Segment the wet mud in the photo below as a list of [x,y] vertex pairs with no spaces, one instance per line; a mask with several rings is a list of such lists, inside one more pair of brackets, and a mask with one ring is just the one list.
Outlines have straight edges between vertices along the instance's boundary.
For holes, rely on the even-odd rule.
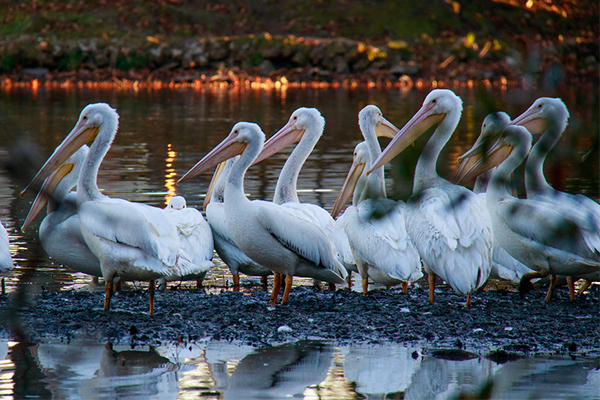
[[557,289],[554,300],[548,304],[543,303],[545,289],[533,290],[524,299],[512,291],[494,290],[474,294],[471,308],[464,307],[465,298],[449,289],[436,290],[436,304],[428,305],[426,288],[412,288],[407,295],[396,289],[371,291],[367,296],[345,289],[324,292],[312,286],[293,287],[288,305],[268,306],[268,292],[256,289],[237,292],[223,290],[219,293],[208,293],[202,289],[169,289],[156,294],[155,315],[148,315],[148,291],[140,289],[123,291],[114,296],[110,313],[102,311],[103,294],[80,291],[44,292],[24,302],[17,293],[0,296],[4,334],[16,340],[38,341],[47,338],[58,338],[66,341],[83,338],[138,345],[197,341],[208,338],[219,340],[238,340],[254,346],[269,346],[297,339],[322,339],[337,345],[356,343],[415,343],[427,348],[467,350],[480,353],[491,352],[495,357],[528,356],[543,354],[583,354],[600,352],[600,294],[597,285],[574,301],[569,300],[566,288]]

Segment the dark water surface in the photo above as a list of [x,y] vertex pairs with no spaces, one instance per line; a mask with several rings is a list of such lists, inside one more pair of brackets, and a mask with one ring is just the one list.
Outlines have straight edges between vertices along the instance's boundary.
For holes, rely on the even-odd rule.
[[[186,196],[189,205],[200,208],[211,174],[207,173],[177,187],[176,180],[227,135],[234,124],[240,120],[258,123],[268,137],[286,123],[290,114],[300,106],[317,107],[326,119],[325,133],[302,170],[299,183],[301,202],[312,202],[331,209],[351,162],[354,145],[362,140],[357,124],[357,112],[367,104],[378,104],[386,118],[400,127],[417,111],[428,92],[375,89],[322,89],[250,90],[231,89],[131,90],[43,89],[12,89],[0,92],[0,160],[7,168],[0,169],[0,217],[8,231],[17,268],[5,274],[7,292],[14,292],[18,284],[28,284],[33,291],[89,290],[89,278],[52,263],[39,244],[36,233],[41,217],[24,233],[19,231],[34,195],[18,196],[30,178],[73,127],[82,108],[90,102],[107,102],[120,113],[120,130],[99,172],[99,186],[108,195],[162,207],[175,194]],[[409,348],[398,345],[381,346],[333,347],[325,343],[301,342],[265,349],[207,341],[185,347],[135,348],[94,342],[26,344],[0,341],[0,397],[20,396],[27,385],[34,385],[40,397],[88,397],[220,398],[240,398],[239,385],[257,387],[244,395],[249,398],[282,397],[297,394],[309,398],[362,398],[359,394],[382,398],[385,393],[402,393],[405,398],[451,398],[462,389],[478,391],[493,377],[495,398],[592,398],[600,396],[598,359],[583,360],[535,358],[500,364],[474,355],[455,360],[453,354],[436,354],[421,348]],[[490,112],[501,110],[516,118],[539,96],[562,97],[571,113],[570,125],[546,164],[546,176],[556,188],[599,200],[599,93],[575,89],[564,92],[482,89],[455,90],[464,100],[462,121],[437,166],[441,176],[452,177],[456,167],[456,158],[470,147],[478,135],[482,119]],[[426,140],[424,136],[386,168],[388,196],[404,200],[411,194],[414,165]],[[271,200],[279,171],[291,149],[285,151],[250,169],[245,185],[250,197]],[[207,290],[221,291],[230,278],[229,270],[219,262],[206,278]],[[28,371],[24,378],[21,367]]]

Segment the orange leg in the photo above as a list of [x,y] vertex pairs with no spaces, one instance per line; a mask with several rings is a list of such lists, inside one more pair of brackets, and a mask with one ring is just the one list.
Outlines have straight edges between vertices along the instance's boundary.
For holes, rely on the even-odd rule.
[[406,282],[402,282],[402,285],[401,285],[403,293],[406,294],[409,286],[409,282],[407,280]]
[[585,282],[583,286],[578,290],[577,295],[579,296],[583,294],[584,292],[585,291],[592,285],[593,281],[588,279],[589,280],[585,280]]
[[239,273],[234,273],[232,277],[234,287],[239,287],[240,283],[240,280]]
[[261,279],[261,284],[266,288],[268,285],[268,276],[262,276]]
[[570,300],[574,300],[575,298],[575,281],[573,277],[569,276],[567,276],[566,279],[569,291],[569,296]]
[[203,280],[196,280],[196,285],[197,289],[201,289],[203,286]]
[[363,295],[367,295],[368,291],[368,278],[363,278],[362,281],[362,287]]
[[352,289],[352,271],[348,271],[348,275],[346,279],[347,284],[349,289]]
[[115,293],[122,290],[122,282],[118,277],[114,279],[113,280],[113,293]]
[[472,292],[471,290],[468,294],[467,299],[465,306],[468,307],[472,306],[471,305],[471,298]]
[[547,294],[545,297],[544,302],[548,303],[551,301],[553,293],[558,281],[558,276],[556,275],[551,275],[550,279],[550,283]]
[[434,304],[434,292],[435,288],[436,276],[433,272],[428,274],[429,294],[429,302],[430,304]]
[[285,279],[285,286],[284,293],[281,304],[285,304],[288,302],[291,289],[293,282],[293,276],[291,275],[287,275]]
[[275,305],[278,297],[281,286],[281,274],[275,272],[273,282],[273,287],[269,305]]
[[113,286],[112,279],[106,279],[105,282],[105,292],[104,307],[104,311],[108,311],[110,308],[110,304],[113,292]]
[[150,279],[148,288],[149,294],[150,303],[149,310],[149,315],[153,315],[154,311],[154,303],[155,285],[155,281]]

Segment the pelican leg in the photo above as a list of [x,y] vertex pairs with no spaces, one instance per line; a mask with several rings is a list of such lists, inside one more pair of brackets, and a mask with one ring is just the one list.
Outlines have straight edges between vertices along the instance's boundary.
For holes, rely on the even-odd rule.
[[113,284],[112,279],[105,279],[105,292],[104,307],[104,311],[109,311],[110,307],[110,304],[113,292]]
[[196,281],[196,287],[197,289],[201,289],[203,286],[203,280],[199,280],[201,279],[197,280]]
[[336,287],[334,283],[329,283],[328,286],[329,291],[335,291],[336,289]]
[[386,285],[386,290],[389,290],[391,287],[391,285]]
[[578,296],[582,295],[584,292],[585,291],[592,285],[593,281],[588,279],[586,279],[584,285],[578,290],[577,295]]
[[567,284],[569,291],[569,296],[570,300],[574,300],[575,298],[575,281],[573,277],[569,276],[566,277]]
[[403,284],[401,285],[403,293],[406,294],[409,286],[409,282],[407,281],[401,283]]
[[362,278],[362,287],[363,295],[367,295],[368,291],[368,278],[366,277],[364,278]]
[[115,293],[122,290],[122,282],[119,277],[117,277],[112,280],[113,284],[113,293]]
[[352,271],[348,271],[348,275],[346,279],[347,284],[349,289],[351,290],[352,288]]
[[528,273],[522,275],[518,288],[520,296],[523,297],[529,292],[534,289],[533,283],[532,285],[531,279],[538,278],[543,278],[549,274],[549,270],[546,269],[541,271]]
[[[236,273],[232,275],[233,285],[234,287],[234,291],[239,291],[240,281],[239,273]],[[236,286],[238,289],[239,290],[235,290]]]
[[95,276],[93,276],[92,279],[91,283],[97,285],[99,284],[99,277]]
[[544,302],[548,303],[551,301],[553,293],[558,281],[558,277],[559,276],[552,274],[550,278],[550,283],[547,294],[546,295],[544,299]]
[[5,289],[5,279],[6,278],[2,277],[1,282],[1,289],[3,296],[6,292]]
[[472,289],[468,294],[466,303],[465,304],[466,307],[470,307],[471,305],[471,301]]
[[154,311],[154,303],[155,285],[155,281],[150,279],[148,289],[150,302],[149,311],[149,315],[153,315]]
[[434,304],[434,294],[436,279],[436,275],[433,273],[429,273],[428,275],[429,295],[429,302],[430,304]]
[[274,275],[272,292],[269,305],[274,305],[276,304],[279,293],[281,286],[281,274],[277,273],[274,274]]
[[266,288],[268,285],[268,276],[262,276],[261,279],[261,284]]
[[285,279],[285,285],[284,294],[281,303],[281,305],[285,304],[288,302],[291,289],[293,282],[293,276],[291,275],[287,275]]

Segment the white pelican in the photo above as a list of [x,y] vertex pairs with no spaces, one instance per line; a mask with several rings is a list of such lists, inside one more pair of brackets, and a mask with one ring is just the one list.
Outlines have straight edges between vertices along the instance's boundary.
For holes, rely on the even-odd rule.
[[[563,210],[550,203],[536,200],[515,198],[507,188],[507,182],[511,174],[525,159],[531,147],[531,134],[523,126],[509,125],[503,131],[497,141],[477,163],[467,172],[467,176],[475,175],[499,164],[494,172],[488,185],[486,202],[493,222],[495,240],[514,257],[529,267],[539,272],[542,277],[548,274],[574,276],[596,273],[600,270],[600,259],[587,256],[592,251],[590,245],[599,245],[600,237],[591,237],[578,223],[578,217],[573,218]],[[545,301],[550,301],[556,280],[552,279]]]
[[90,250],[82,235],[77,210],[76,192],[70,191],[76,186],[82,165],[89,152],[89,147],[85,145],[80,148],[49,177],[45,180],[32,205],[21,230],[25,230],[47,203],[47,214],[40,225],[39,230],[39,237],[43,248],[55,261],[76,271],[96,277],[102,276],[99,260]]
[[191,275],[179,277],[182,280],[196,280],[200,287],[208,269],[214,266],[212,260],[214,248],[212,231],[208,223],[197,209],[187,207],[185,198],[181,196],[174,196],[169,201],[165,209],[167,215],[171,221],[176,227],[178,232],[181,249],[198,269],[199,271]]
[[[405,221],[405,205],[402,201],[396,202],[386,197],[383,167],[367,176],[364,188],[358,187],[359,195],[356,203],[346,209],[342,223],[353,253],[362,281],[363,295],[368,292],[368,277],[378,283],[388,286],[402,284],[405,292],[409,281],[414,281],[422,277],[420,257],[406,230]],[[356,197],[355,184],[363,173],[381,153],[376,131],[387,130],[395,133],[399,130],[383,117],[379,108],[373,105],[368,105],[359,112],[359,125],[366,143],[367,152],[363,154],[359,143],[355,152],[353,163],[332,211],[333,216],[337,215],[350,197],[351,192]],[[379,136],[387,136],[384,132]]]
[[[570,213],[571,217],[580,216],[578,223],[592,237],[600,237],[600,205],[588,197],[578,194],[572,194],[556,190],[546,181],[543,170],[544,162],[547,156],[560,139],[568,123],[569,115],[568,109],[560,98],[553,98],[543,97],[536,100],[525,112],[515,119],[512,123],[524,126],[533,134],[543,134],[532,148],[525,165],[525,182],[527,198],[545,202],[552,204],[556,207],[564,208],[565,212]],[[588,276],[582,276],[587,282],[577,293],[581,294],[594,281],[600,280],[599,274],[595,273]],[[590,243],[593,248],[588,256],[595,258],[600,251],[600,246]],[[570,298],[574,298],[573,280],[569,277]]]
[[237,156],[219,164],[210,183],[206,196],[204,204],[204,208],[206,212],[206,217],[212,230],[215,250],[220,257],[228,266],[231,272],[234,286],[234,290],[238,290],[240,282],[239,273],[251,276],[260,276],[263,284],[266,286],[267,282],[267,277],[273,273],[270,269],[262,266],[251,259],[241,250],[237,246],[227,228],[225,220],[224,191],[227,178],[234,164],[239,157]]
[[[497,241],[493,241],[493,246],[492,267],[490,276],[509,280],[513,282],[519,282],[523,274],[535,272],[517,260],[504,250]],[[510,116],[503,112],[496,112],[488,115],[483,121],[480,135],[472,147],[480,151],[485,153],[485,149],[491,147],[501,133],[503,129],[511,123]],[[487,211],[486,198],[487,186],[492,173],[491,170],[478,176],[475,183],[473,191]],[[459,158],[461,162],[456,174],[457,179],[470,169],[477,160],[473,157],[467,157],[472,153],[469,151]]]
[[129,280],[149,280],[150,307],[149,314],[154,312],[154,284],[157,279],[183,276],[194,273],[198,270],[181,250],[177,230],[162,209],[120,199],[112,199],[102,194],[97,186],[97,176],[100,165],[110,147],[118,129],[118,113],[104,102],[86,106],[82,111],[76,125],[66,138],[56,149],[29,185],[35,187],[62,164],[71,155],[85,143],[94,140],[82,167],[77,186],[77,196],[78,212],[82,234],[91,251],[98,257],[105,282],[105,294],[104,310],[109,310],[112,293],[112,283],[118,279]]
[[457,291],[468,296],[466,306],[470,305],[472,291],[482,286],[488,278],[491,268],[493,235],[490,218],[488,213],[473,192],[461,186],[455,185],[437,175],[436,164],[441,150],[448,141],[459,122],[462,110],[462,100],[451,91],[444,89],[436,89],[429,93],[421,108],[401,130],[374,163],[369,173],[381,167],[404,149],[434,124],[440,123],[428,141],[418,161],[414,175],[413,194],[406,205],[406,221],[409,234],[420,254],[426,271],[429,275],[429,302],[433,303],[434,297],[435,278],[437,274]]
[[333,230],[334,220],[326,210],[314,204],[300,202],[297,193],[297,182],[300,170],[318,142],[324,131],[325,120],[317,109],[301,107],[293,112],[288,122],[264,144],[263,150],[257,158],[255,164],[278,152],[292,143],[299,142],[286,161],[279,175],[274,194],[273,202],[290,208],[309,221],[317,224],[330,236]]
[[[315,224],[320,227],[332,238],[335,221],[328,212],[318,205],[307,203],[300,203],[297,192],[297,182],[300,171],[324,132],[325,120],[317,109],[301,107],[294,111],[286,124],[265,143],[262,151],[255,162],[255,164],[267,158],[293,143],[298,143],[286,161],[279,175],[274,194],[273,203],[289,208],[290,212],[297,213],[298,217]],[[276,274],[274,278],[278,282],[282,278]]]
[[[233,166],[226,183],[224,197],[226,225],[237,246],[247,255],[259,264],[269,268],[275,272],[286,275],[286,284],[282,304],[287,302],[294,275],[314,278],[332,283],[345,284],[346,271],[337,259],[334,247],[331,240],[321,228],[307,222],[280,205],[270,202],[258,200],[250,201],[244,194],[243,181],[246,170],[256,159],[263,147],[265,135],[257,124],[241,122],[235,125],[229,135],[181,178],[179,182],[190,178],[207,169],[214,167],[224,160],[241,153],[241,157]],[[274,285],[272,299],[276,299],[279,289]]]

